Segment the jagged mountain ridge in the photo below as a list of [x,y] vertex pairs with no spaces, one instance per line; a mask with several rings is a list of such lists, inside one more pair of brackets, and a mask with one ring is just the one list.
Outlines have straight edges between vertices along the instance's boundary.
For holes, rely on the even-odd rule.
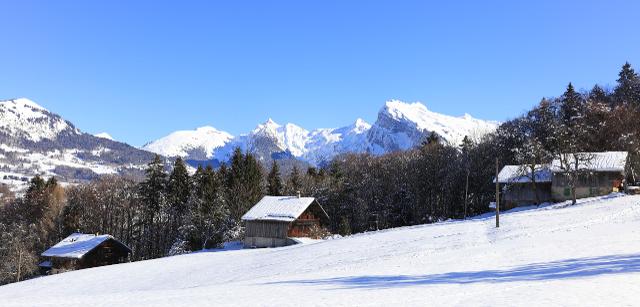
[[[494,130],[497,126],[497,122],[476,119],[467,114],[460,117],[450,116],[430,111],[421,102],[405,103],[398,100],[390,100],[379,111],[377,121],[372,125],[359,118],[353,124],[339,128],[323,128],[310,131],[291,123],[281,125],[270,119],[259,125],[251,132],[234,137],[228,133],[211,128],[217,132],[216,137],[206,142],[200,136],[202,127],[191,131],[179,131],[145,145],[143,149],[170,156],[180,156],[187,159],[227,161],[236,147],[254,153],[263,161],[274,159],[293,158],[307,162],[313,165],[320,165],[329,161],[337,155],[350,152],[380,154],[401,150],[407,150],[419,144],[431,132],[437,133],[444,141],[458,145],[465,136],[478,137]],[[177,132],[183,136],[177,141],[175,137]],[[189,139],[199,139],[195,142],[190,142]]]
[[129,175],[135,177],[142,175],[144,167],[153,159],[154,154],[117,141],[106,138],[104,134],[99,136],[84,133],[68,121],[26,98],[20,98],[0,101],[0,183],[4,183],[18,189],[26,184],[28,179],[36,175],[55,176],[63,182],[80,182],[92,179],[105,174]]

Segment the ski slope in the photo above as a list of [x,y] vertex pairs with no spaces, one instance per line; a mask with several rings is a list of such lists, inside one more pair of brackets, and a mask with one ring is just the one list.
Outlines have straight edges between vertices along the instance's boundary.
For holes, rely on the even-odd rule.
[[493,216],[487,215],[464,221],[452,221],[436,224],[407,227],[357,235],[345,238],[273,249],[235,250],[199,253],[84,270],[45,277],[0,287],[0,306],[287,306],[315,305],[332,306],[566,306],[619,306],[640,304],[640,196],[612,196],[586,199],[575,205],[559,204],[508,212],[501,215],[501,227],[496,230]]

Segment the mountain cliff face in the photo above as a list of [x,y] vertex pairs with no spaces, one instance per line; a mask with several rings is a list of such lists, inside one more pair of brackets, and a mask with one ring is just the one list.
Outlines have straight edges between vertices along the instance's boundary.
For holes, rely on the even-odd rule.
[[98,137],[82,132],[60,116],[49,111],[34,102],[24,98],[0,101],[0,182],[16,187],[25,186],[30,178],[36,175],[55,176],[63,182],[79,182],[92,179],[102,174],[117,174],[134,176],[140,176],[146,164],[153,159],[154,154],[131,146],[102,137]]
[[375,154],[381,154],[394,151],[409,149],[419,144],[431,133],[435,133],[444,141],[454,145],[459,145],[465,136],[478,137],[497,129],[497,123],[495,122],[476,119],[467,114],[459,118],[430,111],[422,103],[406,103],[396,100],[385,102],[384,107],[379,111],[377,120],[368,133],[368,140],[369,144],[368,151]]
[[[200,135],[199,131],[205,128],[199,128],[194,131],[179,131],[145,145],[144,149],[168,156],[180,156],[189,160],[204,160],[227,161],[236,147],[251,152],[263,161],[295,158],[313,165],[320,165],[329,161],[337,155],[350,152],[380,154],[401,150],[406,150],[418,145],[432,132],[438,134],[443,140],[452,144],[460,144],[464,136],[477,137],[492,131],[497,127],[497,123],[476,119],[467,114],[461,117],[450,116],[430,111],[420,103],[406,103],[396,100],[386,102],[379,112],[376,122],[372,125],[361,119],[356,120],[353,124],[339,128],[323,128],[310,131],[291,123],[281,125],[270,119],[259,125],[249,133],[234,137],[227,133],[210,128],[216,131],[216,135],[199,137],[192,141],[194,135]],[[210,142],[211,146],[201,146],[205,139]],[[198,148],[195,152],[186,149],[191,148]]]

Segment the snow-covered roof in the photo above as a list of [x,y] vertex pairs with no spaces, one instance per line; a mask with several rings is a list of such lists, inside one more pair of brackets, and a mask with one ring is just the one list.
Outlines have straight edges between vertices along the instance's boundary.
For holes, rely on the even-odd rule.
[[110,239],[114,239],[114,237],[110,235],[100,235],[90,234],[74,233],[69,236],[44,252],[43,251],[42,256],[49,257],[72,258],[79,259],[105,241]]
[[[612,151],[608,152],[591,152],[577,153],[578,160],[585,160],[583,161],[579,161],[579,169],[582,170],[616,172],[621,172],[625,170],[628,152],[624,151]],[[551,172],[562,172],[563,170],[560,159],[557,158],[552,161],[551,168]],[[568,156],[568,162],[570,166],[574,160],[574,156],[570,154]]]
[[[531,174],[529,166],[517,165],[506,165],[501,170],[498,175],[498,183],[526,183],[531,182]],[[536,182],[551,182],[551,172],[548,165],[535,165],[534,169],[535,179]]]
[[291,222],[297,219],[316,199],[312,197],[282,196],[265,196],[245,214],[242,216],[242,220],[267,220],[276,221]]

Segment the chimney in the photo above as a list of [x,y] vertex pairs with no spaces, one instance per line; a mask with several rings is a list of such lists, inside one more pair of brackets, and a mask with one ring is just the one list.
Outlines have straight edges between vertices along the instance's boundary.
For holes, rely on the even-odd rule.
[[301,192],[299,191],[297,191],[297,198],[300,198],[301,196]]

